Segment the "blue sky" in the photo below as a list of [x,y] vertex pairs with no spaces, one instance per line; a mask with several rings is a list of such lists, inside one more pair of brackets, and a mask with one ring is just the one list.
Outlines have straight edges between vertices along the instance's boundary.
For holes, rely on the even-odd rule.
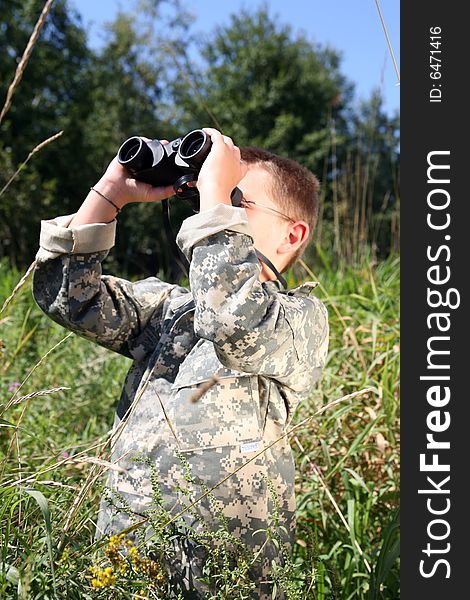
[[[227,24],[231,13],[238,11],[242,6],[251,10],[266,4],[272,16],[277,16],[280,23],[291,25],[294,32],[302,32],[312,41],[327,44],[343,52],[342,71],[356,86],[356,99],[368,98],[373,88],[380,85],[385,99],[384,108],[390,115],[399,110],[400,87],[396,85],[398,80],[388,48],[375,0],[328,0],[324,2],[317,0],[244,0],[183,0],[182,5],[194,15],[192,31],[207,35],[218,25]],[[94,47],[99,46],[102,38],[100,34],[104,22],[112,19],[119,7],[129,9],[134,3],[115,0],[69,0],[81,15],[89,33],[89,42]],[[400,0],[380,0],[379,2],[399,68],[400,64],[399,46],[400,36],[399,24],[400,18]]]

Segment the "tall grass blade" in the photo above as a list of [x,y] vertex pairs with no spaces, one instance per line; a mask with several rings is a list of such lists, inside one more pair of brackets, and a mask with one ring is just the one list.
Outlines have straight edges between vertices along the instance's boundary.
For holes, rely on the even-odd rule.
[[379,0],[375,0],[376,4],[379,14],[384,31],[392,58],[396,72],[398,80],[398,83],[400,83],[400,75],[395,57],[393,50],[388,33],[386,25],[384,20],[382,14],[380,7]]
[[49,506],[46,498],[40,491],[27,489],[24,491],[33,498],[37,503],[40,509],[44,519],[46,532],[46,537],[50,562],[54,591],[56,595],[57,593],[55,577],[54,561],[52,545],[52,527],[51,523]]
[[[35,153],[41,150],[44,146],[53,141],[62,135],[64,132],[63,130],[51,136],[33,148],[24,162],[22,162],[15,172],[0,191],[0,196],[3,194],[26,165]],[[28,271],[29,274],[29,268]]]
[[399,529],[400,525],[399,518],[400,513],[398,508],[393,515],[390,522],[385,530],[383,542],[376,564],[375,568],[371,575],[370,582],[370,586],[368,600],[380,600],[384,597],[381,592],[381,586],[386,580],[400,553],[400,544]]

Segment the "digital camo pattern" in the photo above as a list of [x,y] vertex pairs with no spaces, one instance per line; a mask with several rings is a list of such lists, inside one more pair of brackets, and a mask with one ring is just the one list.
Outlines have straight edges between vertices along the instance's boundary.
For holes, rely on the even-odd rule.
[[[157,472],[165,509],[175,515],[188,504],[188,494],[194,500],[284,433],[299,401],[307,395],[319,375],[326,359],[328,328],[326,309],[317,298],[309,296],[311,285],[283,293],[276,282],[259,283],[259,264],[249,235],[222,230],[196,243],[191,256],[190,282],[192,291],[151,278],[135,283],[100,274],[105,252],[77,255],[70,254],[39,262],[33,278],[33,293],[40,307],[54,320],[85,337],[134,359],[126,379],[117,412],[112,459],[121,469],[110,471],[108,485],[129,506],[124,512],[102,501],[97,530],[104,534],[116,533],[147,514],[153,506],[150,466],[138,457],[148,460]],[[250,573],[257,586],[252,598],[271,598],[270,563],[279,553],[260,530],[268,528],[275,505],[266,480],[270,480],[276,493],[281,520],[288,534],[280,533],[287,544],[293,544],[295,527],[294,466],[290,443],[284,438],[214,489],[215,505],[228,520],[229,530],[255,551],[261,550],[260,560]],[[179,542],[169,568],[175,581],[193,591],[200,598],[206,589],[196,578],[200,575],[204,557],[194,544]],[[195,529],[217,528],[220,524],[214,513],[214,504],[208,495],[183,516]],[[178,452],[188,461],[193,481],[187,482]]]

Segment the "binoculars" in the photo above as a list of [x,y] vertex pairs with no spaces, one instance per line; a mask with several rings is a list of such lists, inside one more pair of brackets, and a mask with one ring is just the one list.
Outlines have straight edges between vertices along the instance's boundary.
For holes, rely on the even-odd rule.
[[[117,156],[119,163],[125,167],[134,179],[156,186],[163,186],[172,185],[177,197],[183,198],[189,202],[195,211],[199,211],[199,193],[195,185],[202,165],[209,153],[212,146],[210,136],[201,129],[196,129],[185,135],[163,145],[157,138],[148,142],[141,137],[135,136],[128,139],[120,146]],[[238,201],[241,196],[241,191],[236,188],[232,193],[232,200]]]

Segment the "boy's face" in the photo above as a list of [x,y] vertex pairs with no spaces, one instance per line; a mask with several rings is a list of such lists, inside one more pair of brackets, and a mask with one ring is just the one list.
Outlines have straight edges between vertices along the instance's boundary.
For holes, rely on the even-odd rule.
[[[270,193],[271,176],[267,171],[257,165],[249,165],[247,173],[238,185],[243,193],[244,199],[265,206],[251,205],[246,205],[245,209],[254,237],[254,247],[270,259],[279,271],[287,264],[289,255],[285,247],[291,237],[292,222],[270,210],[280,211],[280,209],[272,199]],[[260,281],[266,281],[273,278],[273,274],[263,263]]]

